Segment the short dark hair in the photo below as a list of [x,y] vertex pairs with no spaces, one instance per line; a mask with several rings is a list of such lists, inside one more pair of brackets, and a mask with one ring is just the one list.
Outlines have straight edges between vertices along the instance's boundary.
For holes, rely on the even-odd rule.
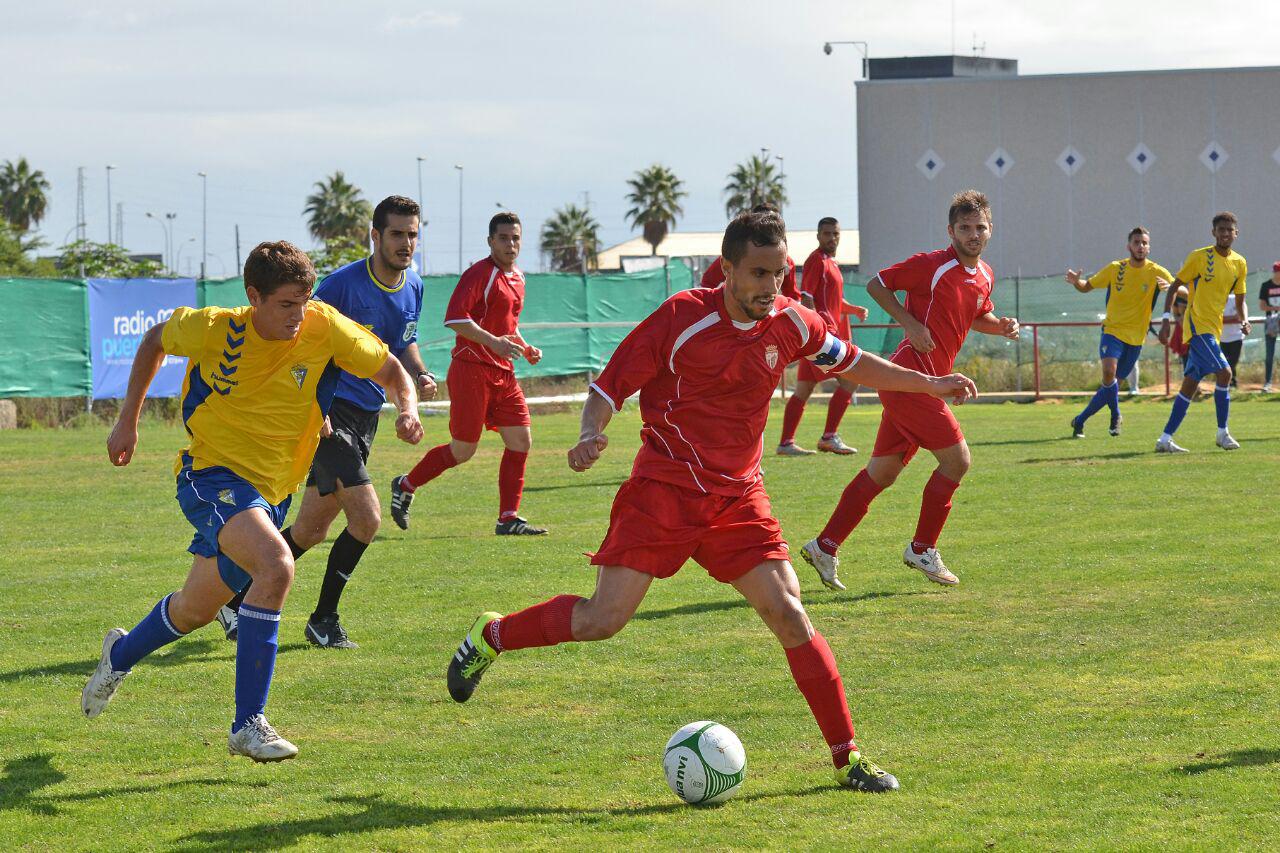
[[1225,222],[1234,226],[1238,226],[1238,220],[1234,213],[1227,211],[1221,211],[1214,216],[1212,222],[1212,227],[1216,229],[1220,222]]
[[494,237],[500,225],[521,225],[521,221],[516,213],[509,211],[501,211],[493,216],[489,221],[488,230],[488,237]]
[[748,243],[760,247],[768,247],[786,244],[786,226],[779,214],[768,212],[756,213],[748,211],[740,214],[733,219],[726,228],[722,242],[721,256],[731,264],[736,264],[745,256]]
[[252,287],[263,297],[269,296],[281,287],[288,285],[314,287],[316,280],[316,272],[308,255],[296,246],[286,241],[261,242],[249,253],[244,265],[243,278],[246,289]]
[[751,207],[749,212],[756,213],[763,213],[770,212],[781,215],[780,208],[774,203],[770,201],[765,201]]
[[1132,241],[1133,238],[1141,234],[1149,237],[1150,233],[1148,229],[1142,226],[1136,226],[1128,233],[1127,241]]
[[953,225],[963,216],[975,213],[984,214],[987,220],[991,221],[991,209],[989,201],[985,194],[975,189],[968,189],[954,195],[948,212],[948,225]]
[[839,224],[838,220],[834,217],[827,216],[822,218],[818,221],[817,230],[820,232],[825,225],[834,225],[838,226]]
[[372,228],[380,233],[385,230],[387,223],[387,218],[390,214],[420,217],[420,205],[412,199],[404,196],[393,195],[385,198],[374,208],[372,219]]

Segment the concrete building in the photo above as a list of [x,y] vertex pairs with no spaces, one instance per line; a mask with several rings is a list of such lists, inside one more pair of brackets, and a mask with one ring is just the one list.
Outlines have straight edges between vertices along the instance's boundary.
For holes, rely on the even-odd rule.
[[[658,247],[657,260],[653,260],[652,247],[640,236],[602,250],[598,254],[600,271],[617,270],[634,271],[650,268],[654,264],[661,267],[661,258],[666,257],[687,259],[693,269],[701,271],[719,256],[724,232],[686,232],[672,231]],[[842,228],[836,259],[842,268],[856,269],[859,262],[859,231]],[[799,266],[817,246],[816,230],[793,230],[788,231],[789,254]]]
[[858,207],[863,272],[870,273],[918,251],[946,246],[946,210],[952,193],[972,186],[988,193],[994,208],[994,237],[987,255],[998,276],[1057,274],[1070,265],[1090,270],[1125,253],[1125,235],[1136,224],[1152,230],[1153,259],[1175,270],[1191,249],[1211,243],[1210,220],[1216,211],[1229,208],[1241,218],[1238,248],[1257,270],[1280,256],[1280,67],[1021,76],[1012,61],[967,57],[917,57],[869,62],[870,79],[857,83]]

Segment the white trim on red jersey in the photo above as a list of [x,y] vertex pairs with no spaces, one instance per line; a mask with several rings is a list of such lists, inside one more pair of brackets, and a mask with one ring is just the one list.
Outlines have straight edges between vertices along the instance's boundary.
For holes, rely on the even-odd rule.
[[720,320],[719,311],[713,311],[681,332],[676,338],[671,351],[668,364],[670,371],[675,375],[674,358],[678,350],[696,333],[713,325]]
[[621,409],[621,404],[616,402],[607,394],[594,382],[593,382],[588,385],[589,391],[593,390],[599,395],[606,400],[614,413],[619,413]]

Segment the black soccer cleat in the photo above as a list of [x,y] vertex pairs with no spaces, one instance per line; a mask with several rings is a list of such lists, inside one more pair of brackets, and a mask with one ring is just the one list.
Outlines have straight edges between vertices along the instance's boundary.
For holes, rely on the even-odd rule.
[[449,663],[446,674],[447,685],[451,698],[456,702],[466,702],[472,695],[480,682],[484,672],[497,658],[498,652],[492,648],[484,636],[484,629],[491,621],[501,618],[501,614],[494,612],[484,612],[476,619]]
[[324,648],[351,649],[358,648],[358,644],[349,639],[339,620],[338,613],[325,615],[318,620],[313,617],[308,620],[304,633],[307,640],[313,645]]
[[850,758],[854,759],[850,765],[836,769],[835,773],[838,782],[842,786],[870,793],[881,793],[896,790],[900,787],[896,777],[880,768],[868,759],[855,752]]
[[1121,435],[1121,428],[1123,421],[1123,416],[1118,414],[1113,416],[1110,423],[1109,434],[1114,437]]
[[392,480],[391,491],[391,515],[394,522],[400,529],[407,530],[409,509],[414,497],[414,493],[404,491],[401,487],[402,476],[397,476]]
[[499,521],[495,528],[495,535],[545,535],[549,531],[545,528],[529,525],[524,518],[516,516],[504,521]]
[[1074,418],[1071,420],[1072,436],[1073,439],[1080,439],[1085,438],[1084,425]]

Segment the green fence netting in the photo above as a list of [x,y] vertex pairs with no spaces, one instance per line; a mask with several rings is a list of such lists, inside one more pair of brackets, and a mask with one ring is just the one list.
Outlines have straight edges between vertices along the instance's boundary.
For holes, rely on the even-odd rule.
[[47,397],[88,396],[92,391],[86,282],[73,280],[0,278],[0,368],[0,396]]

